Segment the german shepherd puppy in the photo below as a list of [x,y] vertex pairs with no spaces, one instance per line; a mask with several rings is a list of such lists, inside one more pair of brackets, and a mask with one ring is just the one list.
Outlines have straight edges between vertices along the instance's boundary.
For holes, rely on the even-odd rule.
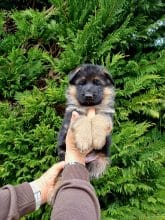
[[[111,76],[102,66],[91,64],[84,64],[73,70],[69,75],[69,86],[66,94],[67,100],[67,104],[63,124],[61,129],[59,133],[58,142],[58,153],[60,160],[64,160],[65,152],[66,147],[65,142],[66,135],[70,124],[71,116],[73,111],[77,111],[81,116],[76,120],[71,129],[74,130],[76,145],[81,151],[85,151],[91,149],[93,150],[87,156],[87,161],[86,165],[89,171],[91,177],[97,178],[105,169],[108,163],[109,151],[111,140],[110,133],[113,127],[114,101],[115,94],[114,89],[114,84],[113,80]],[[96,115],[91,119],[87,118],[87,111],[92,105],[95,109]]]

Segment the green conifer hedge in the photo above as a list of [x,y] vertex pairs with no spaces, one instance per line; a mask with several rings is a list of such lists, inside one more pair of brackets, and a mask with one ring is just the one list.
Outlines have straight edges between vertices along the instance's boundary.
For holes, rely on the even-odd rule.
[[[165,88],[164,84],[165,54],[164,46],[165,40],[163,33],[165,24],[164,9],[163,1],[159,0],[88,0],[59,0],[39,1],[32,1],[8,1],[0,3],[0,133],[0,185],[21,183],[25,181],[30,181],[39,176],[49,167],[57,161],[56,148],[57,135],[62,121],[65,105],[65,91],[67,84],[67,73],[81,63],[93,63],[106,66],[113,76],[116,86],[116,110],[113,137],[113,143],[111,149],[111,164],[104,176],[92,182],[99,198],[102,210],[102,220],[128,220],[165,220],[165,173],[164,169],[165,159],[165,139],[163,135],[165,114]],[[41,219],[46,220],[50,218],[50,207],[45,206],[41,209],[23,218],[24,219],[36,220]]]

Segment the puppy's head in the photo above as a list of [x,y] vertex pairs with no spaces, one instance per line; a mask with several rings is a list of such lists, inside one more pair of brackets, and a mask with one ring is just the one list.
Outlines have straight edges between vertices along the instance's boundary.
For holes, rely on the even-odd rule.
[[102,102],[104,94],[104,88],[107,87],[113,87],[114,83],[112,78],[108,72],[102,67],[97,65],[91,64],[84,64],[77,68],[69,74],[69,81],[70,85],[73,85],[76,89],[76,97],[78,102],[82,105],[87,106],[91,106],[100,104]]

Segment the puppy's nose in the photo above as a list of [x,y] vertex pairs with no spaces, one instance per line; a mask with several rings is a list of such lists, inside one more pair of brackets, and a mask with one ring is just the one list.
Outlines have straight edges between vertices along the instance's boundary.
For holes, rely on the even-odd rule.
[[91,93],[86,93],[85,96],[86,99],[93,99],[93,94]]

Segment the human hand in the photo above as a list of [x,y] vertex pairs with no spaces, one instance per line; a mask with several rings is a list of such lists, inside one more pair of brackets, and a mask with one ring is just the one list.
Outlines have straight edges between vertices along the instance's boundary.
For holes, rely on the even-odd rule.
[[55,185],[58,179],[58,177],[60,173],[64,167],[65,166],[65,162],[63,161],[55,164],[44,173],[41,177],[34,181],[32,182],[37,186],[41,193],[41,204],[48,202],[54,193],[54,191]]
[[[70,125],[66,138],[66,145],[65,162],[68,163],[73,162],[77,162],[82,164],[85,165],[85,160],[86,156],[91,150],[91,149],[87,151],[80,152],[80,151],[77,147],[75,142],[75,138],[74,133],[71,127],[72,127],[72,125],[79,117],[79,115],[75,110],[72,114]],[[95,115],[95,110],[94,108],[90,108],[87,115],[90,121]]]

